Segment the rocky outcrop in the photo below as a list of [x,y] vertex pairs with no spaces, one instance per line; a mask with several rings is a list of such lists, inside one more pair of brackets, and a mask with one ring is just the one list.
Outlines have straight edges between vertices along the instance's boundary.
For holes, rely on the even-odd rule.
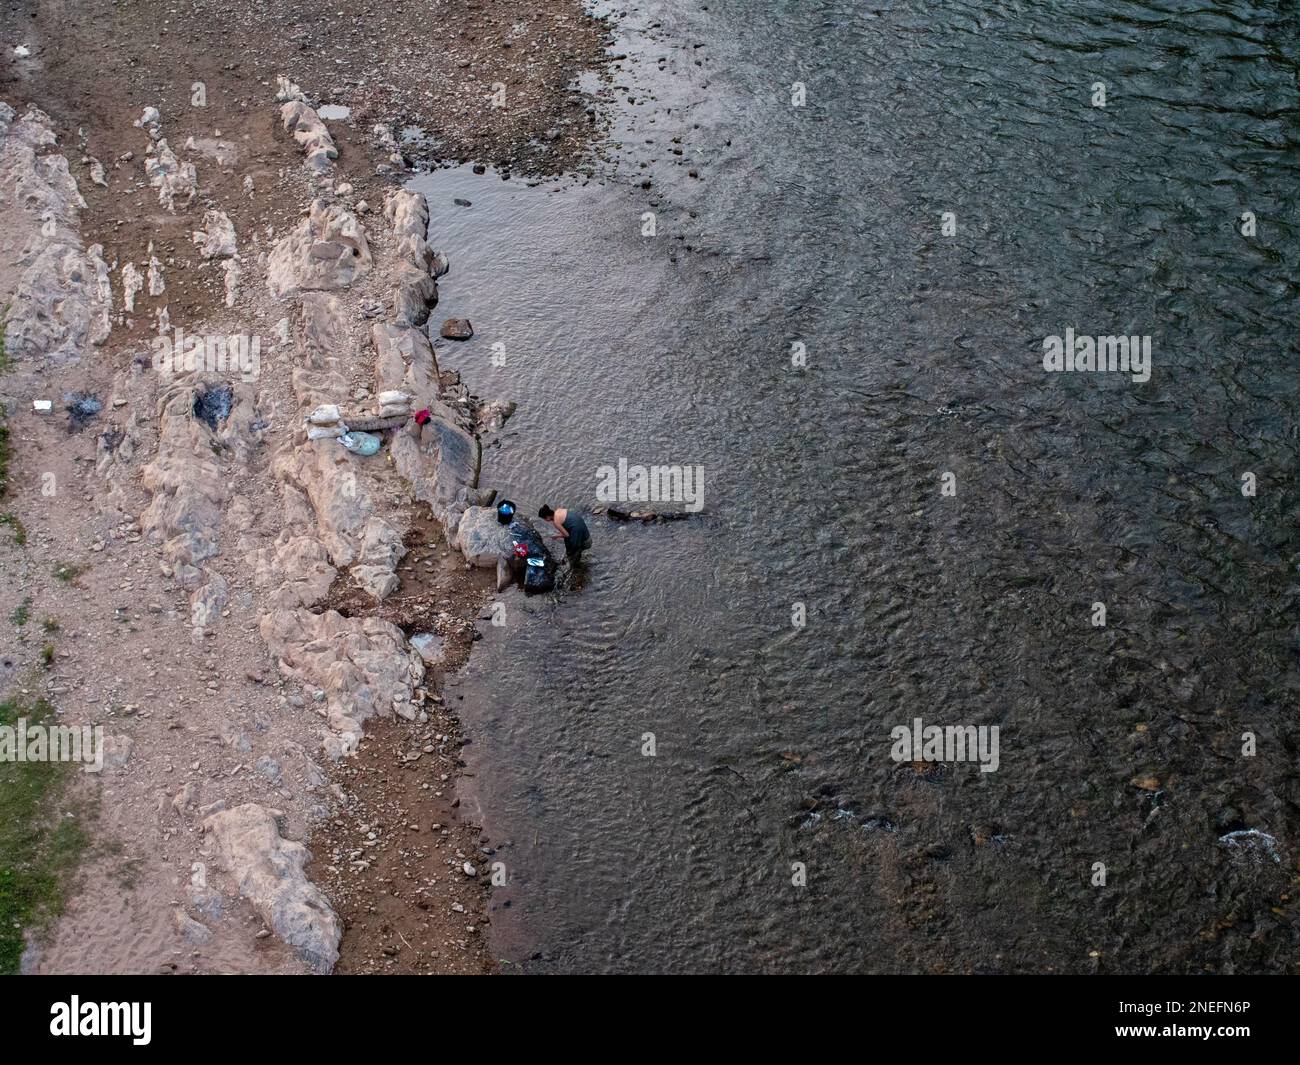
[[20,120],[8,105],[0,102],[0,299],[9,304],[5,337],[7,351],[20,358],[41,356],[66,362],[81,357],[91,345],[102,344],[110,332],[111,290],[108,271],[99,244],[83,250],[79,232],[78,212],[86,207],[64,156],[49,150],[58,144],[48,116],[32,107]]
[[373,618],[348,618],[332,610],[317,615],[305,609],[273,611],[261,620],[261,633],[283,674],[323,693],[325,714],[330,731],[323,736],[325,750],[333,759],[354,752],[360,740],[364,722],[372,716],[397,714],[409,719],[415,717],[414,690],[425,676],[421,657],[410,649],[401,630],[386,621]]
[[[318,559],[322,553],[331,569],[349,567],[358,585],[379,600],[394,592],[399,583],[394,571],[405,552],[401,530],[380,516],[364,483],[372,471],[365,470],[334,438],[308,439],[305,430],[275,460],[275,470],[285,486],[286,516],[292,519],[291,531],[277,555],[292,541],[313,538],[322,546],[319,553],[299,542],[293,549],[298,557]],[[334,401],[348,392],[349,383],[343,364],[345,325],[337,298],[321,293],[307,293],[302,300],[303,331],[300,362],[292,372],[293,387],[302,412],[337,405]],[[316,562],[310,568],[305,579],[295,573],[290,580],[293,586],[277,597],[286,604],[319,586],[317,579],[327,571]],[[280,555],[280,561],[291,561],[291,557]]]
[[205,211],[203,231],[193,233],[194,243],[199,246],[200,254],[204,259],[225,258],[235,257],[237,251],[235,230],[230,218],[224,211],[216,210]]
[[332,168],[332,161],[338,157],[338,152],[330,134],[316,112],[300,96],[291,99],[281,107],[281,117],[285,130],[291,134],[304,152],[306,167],[315,174],[324,174]]
[[[316,537],[285,530],[280,535],[272,551],[263,553],[258,559],[255,580],[262,586],[272,585],[275,589],[271,593],[272,603],[281,608],[309,607],[323,601],[339,571],[331,564],[325,547]],[[305,500],[301,504],[304,509],[308,506]]]
[[[158,398],[159,440],[157,455],[142,471],[142,484],[153,498],[139,519],[146,538],[160,547],[171,574],[180,585],[191,590],[191,619],[197,629],[211,624],[226,602],[225,580],[206,569],[205,562],[218,554],[223,509],[229,498],[232,468],[247,464],[256,414],[253,385],[240,381],[231,383],[196,372],[164,379]],[[216,389],[227,412],[212,426],[196,415],[206,395]]]
[[203,824],[215,843],[220,866],[234,878],[240,895],[248,900],[273,932],[289,945],[312,970],[327,975],[336,963],[343,928],[322,892],[309,881],[303,871],[312,854],[301,844],[281,837],[273,812],[258,804],[249,803],[213,814]]
[[186,207],[192,203],[197,193],[197,175],[193,163],[180,161],[168,144],[165,138],[160,138],[149,146],[145,161],[146,173],[152,186],[158,189],[158,198],[160,205],[170,212],[174,212],[178,206]]
[[400,531],[379,515],[369,493],[360,489],[361,475],[354,458],[333,439],[310,441],[281,453],[276,462],[276,473],[290,486],[298,491],[311,504],[313,535],[322,544],[331,565],[336,568],[350,567],[358,585],[380,600],[396,589],[398,582],[393,570],[405,552]]
[[384,214],[392,226],[400,261],[395,270],[393,297],[396,324],[400,326],[422,326],[428,319],[431,307],[437,302],[436,278],[447,272],[446,258],[432,249],[427,240],[429,213],[424,195],[402,190],[390,194],[386,200]]
[[268,258],[267,274],[270,291],[278,298],[289,298],[311,291],[334,291],[344,289],[371,269],[372,258],[363,228],[352,212],[340,205],[317,200],[312,205],[308,216],[275,245]]

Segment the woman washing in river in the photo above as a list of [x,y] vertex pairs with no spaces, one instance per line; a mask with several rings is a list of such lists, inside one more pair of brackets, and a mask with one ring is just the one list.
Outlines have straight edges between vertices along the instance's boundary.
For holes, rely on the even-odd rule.
[[591,546],[591,538],[589,530],[581,514],[566,508],[554,509],[547,505],[543,505],[538,512],[540,518],[551,522],[558,531],[558,535],[551,538],[564,540],[567,557],[572,564],[578,562],[583,551]]

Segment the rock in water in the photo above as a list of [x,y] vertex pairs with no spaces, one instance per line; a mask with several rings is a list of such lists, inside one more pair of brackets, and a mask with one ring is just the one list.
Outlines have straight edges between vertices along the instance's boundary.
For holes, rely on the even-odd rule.
[[473,335],[472,325],[468,319],[446,319],[443,324],[439,334],[444,338],[464,341],[470,339]]
[[214,837],[221,866],[236,879],[241,896],[248,900],[271,929],[317,973],[328,974],[338,960],[342,926],[321,891],[306,878],[302,869],[311,856],[307,849],[299,843],[282,839],[271,812],[258,804],[250,803],[217,813],[205,820],[205,830]]

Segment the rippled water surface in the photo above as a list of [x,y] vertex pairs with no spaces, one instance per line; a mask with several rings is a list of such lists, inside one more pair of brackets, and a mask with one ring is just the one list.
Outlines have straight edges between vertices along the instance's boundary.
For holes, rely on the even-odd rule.
[[[485,481],[524,504],[594,505],[598,465],[692,463],[705,467],[705,511],[690,522],[621,528],[596,518],[589,566],[555,597],[506,596],[507,626],[487,629],[469,669],[451,688],[475,741],[467,752],[479,814],[511,880],[493,896],[495,952],[536,971],[1294,971],[1298,947],[1297,496],[1300,275],[1300,14],[1284,3],[711,2],[642,4],[624,23],[617,162],[602,183],[530,186],[458,169],[425,176],[434,238],[452,257],[436,316],[471,317],[476,338],[439,352],[482,395],[517,399],[521,409],[485,460]],[[916,767],[891,760],[890,729],[916,719],[1000,727],[1000,768]],[[1152,377],[1043,372],[1042,339],[1065,332],[1151,336]],[[808,368],[790,366],[793,343],[806,344]],[[794,81],[807,86],[806,107],[790,106]],[[641,236],[643,212],[656,213],[657,236]],[[790,625],[795,602],[808,608],[806,628]]]

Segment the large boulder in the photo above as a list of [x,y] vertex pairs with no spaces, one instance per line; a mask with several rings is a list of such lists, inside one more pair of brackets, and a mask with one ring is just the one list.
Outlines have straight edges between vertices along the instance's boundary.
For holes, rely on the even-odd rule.
[[511,539],[508,526],[499,524],[495,508],[474,506],[468,508],[461,517],[456,538],[456,545],[470,564],[484,568],[495,568],[499,559],[509,556],[511,549]]
[[250,803],[211,815],[204,823],[205,830],[215,840],[219,864],[235,879],[241,896],[249,901],[271,930],[291,947],[314,972],[328,975],[338,960],[342,926],[322,892],[306,878],[304,867],[312,855],[302,844],[281,838],[273,813],[258,804]]

